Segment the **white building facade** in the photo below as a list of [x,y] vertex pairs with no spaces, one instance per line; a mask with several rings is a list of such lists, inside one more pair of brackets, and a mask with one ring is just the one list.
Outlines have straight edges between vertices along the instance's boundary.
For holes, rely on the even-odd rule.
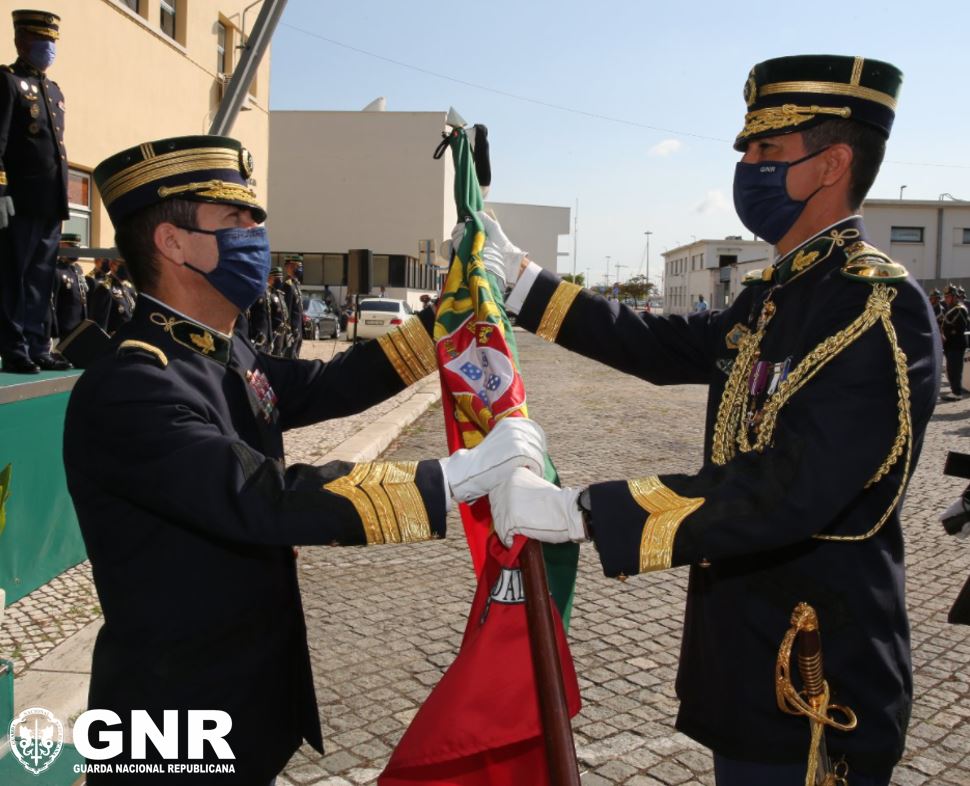
[[910,275],[927,290],[944,286],[948,281],[970,287],[970,201],[942,200],[895,200],[874,199],[865,201],[863,211],[869,242],[906,267]]
[[[453,187],[454,167],[449,153],[436,160],[432,157],[445,126],[446,112],[386,112],[377,108],[370,111],[274,111],[270,113],[270,172],[267,224],[274,257],[295,252],[304,255],[304,288],[313,291],[327,285],[340,300],[346,292],[376,293],[382,285],[386,296],[404,299],[416,307],[420,294],[437,290],[447,261],[440,257],[442,239],[448,238],[456,221]],[[555,271],[559,235],[569,232],[570,208],[497,203],[487,203],[510,236],[543,265]],[[370,251],[371,280],[359,279],[355,273],[358,248]]]
[[741,281],[747,272],[769,266],[773,257],[773,249],[767,242],[756,240],[744,240],[739,237],[730,237],[723,239],[703,239],[663,252],[664,264],[664,314],[686,314],[694,310],[701,295],[712,310],[724,309],[733,302],[741,288]]

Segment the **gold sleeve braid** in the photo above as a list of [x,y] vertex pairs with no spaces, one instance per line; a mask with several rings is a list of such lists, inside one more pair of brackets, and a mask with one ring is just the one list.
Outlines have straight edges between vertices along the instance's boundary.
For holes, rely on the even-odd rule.
[[428,540],[432,537],[428,514],[415,482],[417,462],[374,462],[356,464],[349,474],[336,479],[324,485],[325,490],[348,499],[353,505],[362,523],[367,544],[407,543]]
[[380,347],[399,376],[406,385],[411,385],[437,370],[437,361],[434,344],[420,320],[416,318],[408,318],[401,327],[381,336],[377,340]]
[[651,476],[646,478],[628,481],[628,488],[632,497],[648,514],[641,537],[639,571],[646,572],[671,568],[673,544],[677,531],[684,520],[704,504],[705,498],[691,498],[681,497],[661,482],[657,476]]
[[560,331],[565,317],[582,288],[578,285],[563,281],[558,285],[545,309],[536,333],[540,337],[550,342],[555,342]]

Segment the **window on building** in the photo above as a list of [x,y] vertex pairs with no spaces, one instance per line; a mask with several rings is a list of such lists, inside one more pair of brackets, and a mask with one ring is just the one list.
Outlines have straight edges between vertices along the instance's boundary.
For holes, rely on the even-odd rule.
[[122,0],[124,4],[129,8],[136,13],[139,13],[139,0]]
[[892,243],[924,243],[924,227],[914,227],[892,226],[890,239]]
[[230,73],[231,69],[228,57],[227,45],[228,33],[226,25],[221,22],[217,22],[216,28],[217,42],[217,73],[224,74]]
[[963,228],[962,231],[962,244],[970,244],[970,228]]
[[164,33],[173,39],[176,39],[176,0],[160,0],[160,27]]
[[70,168],[68,182],[69,218],[64,222],[62,231],[76,233],[81,236],[81,242],[83,246],[89,246],[91,238],[91,174]]

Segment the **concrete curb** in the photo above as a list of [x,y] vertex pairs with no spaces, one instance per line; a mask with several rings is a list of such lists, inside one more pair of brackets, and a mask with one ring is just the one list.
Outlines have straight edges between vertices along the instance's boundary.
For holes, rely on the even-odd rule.
[[[43,707],[49,710],[65,725],[65,741],[72,742],[73,721],[87,706],[93,646],[103,621],[99,618],[71,636],[28,667],[15,681],[15,714],[29,707]],[[404,429],[416,420],[442,397],[438,375],[432,375],[414,385],[414,394],[400,405],[360,431],[320,459],[320,463],[336,460],[348,461],[353,463],[371,461],[378,457]],[[2,617],[2,601],[0,601],[0,617]]]
[[419,417],[433,404],[441,399],[440,383],[437,375],[432,375],[415,384],[413,395],[400,406],[364,428],[352,437],[346,440],[338,447],[321,458],[320,463],[337,460],[355,463],[372,461],[379,456],[402,431]]

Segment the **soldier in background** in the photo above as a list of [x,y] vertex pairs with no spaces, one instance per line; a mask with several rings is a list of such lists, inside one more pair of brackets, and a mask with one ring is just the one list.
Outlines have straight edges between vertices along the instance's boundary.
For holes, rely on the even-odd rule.
[[95,287],[101,282],[110,271],[110,260],[101,258],[103,259],[96,259],[92,271],[85,276],[89,293],[94,291]]
[[970,324],[968,317],[968,309],[959,296],[959,289],[950,283],[943,291],[946,310],[941,320],[941,327],[947,379],[951,388],[951,393],[942,395],[941,401],[957,401],[963,397],[962,377],[965,351],[967,347],[966,333]]
[[275,267],[271,270],[267,295],[270,312],[271,342],[266,351],[274,355],[281,357],[285,356],[290,330],[288,310],[286,305],[283,278],[283,271],[281,267]]
[[109,270],[100,283],[89,295],[89,318],[97,324],[110,335],[131,319],[135,303],[135,291],[128,278],[121,260],[111,260]]
[[249,309],[247,315],[249,332],[248,336],[254,347],[260,351],[269,352],[272,347],[272,338],[271,319],[269,303],[270,292],[268,286]]
[[64,146],[64,97],[56,83],[48,79],[45,72],[53,62],[59,31],[59,16],[44,11],[20,10],[12,12],[18,58],[13,65],[0,67],[0,354],[5,372],[33,374],[43,370],[65,370],[71,367],[66,360],[50,355],[50,306],[62,220],[68,219],[66,152]]
[[304,313],[302,292],[300,287],[303,269],[302,262],[302,255],[295,254],[284,256],[285,284],[285,297],[289,320],[290,329],[289,344],[286,353],[286,357],[299,358],[303,337],[303,319]]
[[928,294],[930,305],[938,323],[941,321],[945,310],[941,302],[942,293],[939,289],[935,288]]
[[[87,280],[77,260],[64,257],[58,257],[56,268],[55,284],[52,299],[52,336],[59,338],[63,338],[70,334],[88,315],[88,289]],[[80,247],[81,238],[79,234],[62,234],[60,246],[65,247]]]

